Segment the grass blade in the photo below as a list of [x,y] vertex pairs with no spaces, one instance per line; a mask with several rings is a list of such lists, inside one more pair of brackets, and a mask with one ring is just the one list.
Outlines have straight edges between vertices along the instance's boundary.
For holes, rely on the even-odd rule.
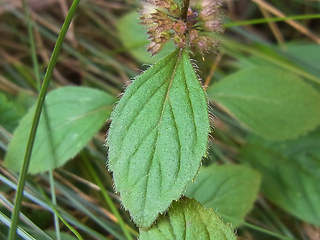
[[80,0],[74,0],[68,13],[59,35],[51,57],[38,98],[37,105],[31,130],[27,147],[24,159],[24,163],[22,167],[17,190],[15,198],[15,204],[8,240],[15,240],[16,236],[20,210],[23,192],[24,187],[30,161],[34,140],[35,140],[36,132],[45,98],[51,77],[55,66],[66,34]]
[[87,168],[90,174],[93,178],[97,185],[100,187],[101,191],[102,194],[105,200],[116,217],[118,221],[121,228],[128,240],[132,240],[133,239],[127,228],[127,227],[122,218],[118,210],[110,197],[104,187],[101,181],[93,168],[86,157],[82,153],[82,157]]

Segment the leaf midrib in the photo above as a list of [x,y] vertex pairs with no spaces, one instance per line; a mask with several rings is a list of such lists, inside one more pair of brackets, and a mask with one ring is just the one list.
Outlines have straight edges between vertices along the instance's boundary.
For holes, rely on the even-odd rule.
[[[162,108],[159,121],[157,127],[157,134],[155,146],[153,154],[154,153],[155,153],[157,149],[157,144],[159,137],[159,132],[160,134],[159,127],[161,124],[164,113],[165,108],[168,101],[170,102],[169,97],[170,90],[174,79],[175,73],[176,75],[176,70],[181,60],[183,50],[181,49],[178,54],[177,60],[173,71],[169,79],[169,84],[164,102]],[[147,177],[146,182],[146,189],[144,192],[144,198],[143,211],[143,215],[145,215],[146,206],[145,201],[146,203],[146,198],[148,190],[148,186],[150,173],[150,170],[152,166],[152,158],[151,160],[151,164],[149,164],[147,172],[149,173],[145,176]]]
[[98,108],[92,111],[84,113],[75,117],[70,118],[65,122],[62,124],[55,127],[56,128],[51,128],[49,132],[47,134],[43,135],[39,135],[39,136],[44,137],[46,137],[52,134],[53,132],[58,130],[74,122],[94,114],[100,112],[101,112],[108,109],[112,110],[112,106],[105,106]]

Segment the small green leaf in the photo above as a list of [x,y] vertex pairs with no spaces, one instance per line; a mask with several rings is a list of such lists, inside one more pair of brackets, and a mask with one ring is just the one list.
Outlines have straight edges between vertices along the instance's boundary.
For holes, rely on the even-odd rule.
[[159,213],[165,212],[173,200],[179,199],[188,182],[194,178],[199,168],[202,157],[206,154],[208,134],[210,129],[209,124],[206,98],[201,86],[186,52],[182,51],[176,51],[156,64],[134,80],[127,90],[114,111],[111,115],[112,122],[107,143],[109,147],[109,168],[113,173],[116,190],[120,192],[122,202],[125,208],[129,210],[132,217],[139,227],[149,227],[157,217]]
[[268,67],[255,67],[240,71],[227,77],[209,88],[208,93],[209,97],[225,108],[240,121],[255,133],[269,139],[276,140],[281,140],[293,138],[306,133],[320,124],[320,113],[319,109],[320,95],[317,91],[303,81],[298,77],[288,72],[274,68]]
[[18,124],[19,120],[21,119],[25,112],[25,110],[19,105],[7,99],[6,95],[0,92],[0,125],[4,127],[7,131],[11,132],[15,129]]
[[230,222],[235,226],[239,225],[239,222],[243,222],[245,216],[252,207],[253,203],[257,197],[260,184],[261,178],[259,173],[247,167],[238,165],[221,165],[223,166],[213,165],[209,167],[201,168],[199,174],[194,182],[189,184],[185,195],[190,198],[194,198],[206,207],[215,209],[218,214],[222,216],[230,217],[230,219],[234,219],[236,220]]
[[236,238],[231,227],[223,223],[223,222],[215,213],[212,209],[206,209],[199,203],[196,200],[184,198],[172,204],[167,214],[160,217],[159,221],[149,229],[140,229],[140,240],[193,240],[197,239],[206,240],[236,240]]
[[[65,87],[52,91],[47,95],[45,105],[41,116],[32,154],[29,169],[29,173],[37,173],[46,171],[62,165],[80,151],[85,145],[102,126],[112,109],[112,105],[116,99],[103,92],[93,89],[81,87]],[[14,171],[20,171],[22,164],[27,143],[33,118],[35,107],[32,107],[28,113],[21,121],[17,129],[15,130],[13,138],[9,145],[5,160],[5,166]]]
[[160,53],[152,57],[150,52],[147,52],[147,46],[149,42],[147,33],[147,29],[139,23],[139,14],[135,11],[125,15],[118,21],[116,25],[118,30],[121,41],[126,49],[139,61],[143,63],[155,63],[174,51],[175,47],[174,43],[171,41],[166,44],[163,49]]
[[248,142],[241,150],[240,155],[240,159],[254,168],[258,170],[263,174],[262,187],[262,191],[268,199],[282,208],[299,218],[307,222],[320,226],[320,210],[319,206],[320,200],[320,129],[298,139],[292,140],[285,142],[273,142],[264,140],[264,139],[252,136],[249,138]]

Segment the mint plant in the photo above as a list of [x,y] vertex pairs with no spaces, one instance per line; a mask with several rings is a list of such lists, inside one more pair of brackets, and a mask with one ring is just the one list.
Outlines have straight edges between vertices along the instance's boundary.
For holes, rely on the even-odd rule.
[[[319,64],[320,49],[313,37],[309,40],[302,38],[302,34],[309,38],[308,31],[319,22],[318,6],[314,3],[274,1],[261,5],[264,1],[228,1],[228,16],[222,29],[222,1],[142,1],[140,16],[131,1],[84,1],[74,0],[60,33],[52,30],[61,28],[63,14],[59,15],[55,8],[32,11],[36,18],[28,16],[28,9],[36,5],[24,2],[24,11],[10,7],[15,4],[8,1],[2,9],[0,30],[7,34],[0,41],[0,235],[0,239],[83,239],[88,240],[129,239],[234,239],[237,230],[237,238],[294,240],[314,238],[320,225],[319,161],[320,157]],[[114,177],[114,182],[106,168],[105,133],[109,128],[109,167]],[[136,77],[139,64],[155,64],[128,84],[128,79]],[[269,9],[280,9],[286,17],[267,17]],[[209,115],[215,115],[213,138],[209,136]],[[115,109],[114,107],[124,84],[130,85]],[[45,53],[51,53],[54,41],[56,44],[45,75],[46,60]],[[282,20],[281,31],[272,32],[268,30],[268,24],[276,26]],[[294,31],[286,23],[297,22],[308,18]],[[73,17],[77,15],[70,35],[65,35]],[[283,34],[283,42],[275,43],[274,33]],[[260,9],[266,11],[265,18],[251,19],[260,15]],[[45,76],[41,92],[39,87],[41,76]],[[223,54],[216,58],[217,45]],[[199,75],[205,79],[203,90]],[[224,34],[220,34],[224,28],[229,30]]]
[[[216,40],[209,35],[209,31],[222,31],[220,14],[219,9],[221,5],[221,1],[200,1],[191,8],[188,1],[181,2],[170,0],[165,1],[149,0],[142,3],[141,17],[142,23],[148,27],[151,41],[148,49],[153,55],[158,53],[168,40],[173,40],[177,48],[174,52],[151,67],[132,82],[111,115],[112,122],[107,139],[108,153],[108,167],[113,173],[115,188],[120,194],[123,206],[129,211],[134,222],[143,230],[142,239],[168,239],[158,233],[160,226],[153,224],[161,214],[168,210],[172,202],[180,199],[188,183],[194,179],[199,169],[203,157],[206,156],[208,137],[210,130],[207,102],[206,97],[189,57],[188,49],[198,50],[202,53],[207,52],[217,44]],[[176,239],[194,239],[198,234],[206,236],[200,239],[234,239],[232,231],[228,226],[221,224],[221,220],[205,210],[196,201],[183,200],[169,209],[169,219],[163,217],[158,224],[170,225],[174,232],[185,231],[189,224],[193,225],[190,235],[181,236]],[[183,224],[171,225],[171,213],[174,217],[172,221],[184,221]],[[201,215],[197,217],[185,217],[185,212]],[[210,229],[207,234],[198,231],[202,229]],[[202,214],[209,220],[204,221]],[[150,228],[150,234],[146,229]]]

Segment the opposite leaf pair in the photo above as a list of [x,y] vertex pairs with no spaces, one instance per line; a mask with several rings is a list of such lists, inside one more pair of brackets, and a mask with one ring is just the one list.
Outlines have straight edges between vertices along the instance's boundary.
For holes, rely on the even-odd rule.
[[155,226],[148,230],[161,213],[165,212],[174,200],[178,200],[189,182],[194,179],[199,169],[202,158],[206,153],[207,148],[208,134],[210,130],[206,97],[185,50],[177,50],[138,77],[134,81],[128,88],[116,108],[111,115],[112,123],[110,127],[107,144],[109,148],[109,168],[113,173],[116,190],[120,192],[122,204],[130,213],[134,221],[141,229],[141,239],[200,239],[198,237],[203,235],[202,239],[235,239],[230,227],[224,225],[221,219],[211,211],[207,211],[195,200],[184,199],[174,203],[167,216],[162,216]]

